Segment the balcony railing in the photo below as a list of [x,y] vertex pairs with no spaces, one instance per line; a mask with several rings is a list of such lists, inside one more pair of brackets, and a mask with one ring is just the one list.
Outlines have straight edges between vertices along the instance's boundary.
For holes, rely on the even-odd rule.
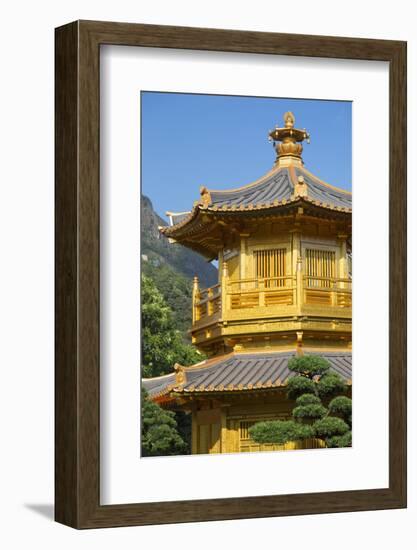
[[303,276],[303,282],[304,298],[303,302],[307,305],[328,306],[350,308],[352,305],[352,280],[350,279],[323,277],[319,277]]
[[221,311],[221,287],[219,283],[209,288],[202,290],[198,290],[195,295],[194,302],[194,321],[197,321],[205,317],[209,317]]
[[193,323],[213,319],[217,317],[227,321],[227,311],[258,308],[269,308],[279,306],[306,306],[316,308],[352,308],[352,280],[344,278],[306,276],[300,273],[295,274],[281,277],[257,278],[249,278],[224,281],[222,285],[218,284],[204,290],[200,290],[196,281],[193,294]]
[[285,276],[281,277],[276,277],[252,279],[242,279],[228,282],[226,287],[228,304],[226,305],[231,309],[235,309],[281,305],[291,305],[295,303],[296,299],[295,293],[296,287],[296,278],[293,276]]

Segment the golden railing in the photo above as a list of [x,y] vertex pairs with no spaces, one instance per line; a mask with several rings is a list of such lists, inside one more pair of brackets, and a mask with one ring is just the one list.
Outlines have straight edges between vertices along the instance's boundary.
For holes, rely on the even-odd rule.
[[303,276],[304,297],[303,302],[307,305],[342,307],[350,308],[352,305],[352,279],[328,277],[321,277]]
[[227,282],[227,307],[231,309],[236,309],[256,307],[265,307],[277,305],[291,305],[295,303],[296,298],[295,294],[296,284],[296,280],[295,276],[283,276],[277,277],[242,279]]
[[351,308],[352,304],[352,279],[310,276],[297,272],[297,275],[290,275],[278,277],[258,278],[249,278],[223,281],[223,284],[217,284],[209,288],[200,290],[196,281],[193,292],[193,323],[206,319],[215,315],[219,318],[229,310],[233,310],[279,306],[305,306]]
[[206,289],[196,291],[194,295],[194,314],[193,318],[195,322],[205,317],[211,316],[221,310],[221,287],[219,283],[215,285]]

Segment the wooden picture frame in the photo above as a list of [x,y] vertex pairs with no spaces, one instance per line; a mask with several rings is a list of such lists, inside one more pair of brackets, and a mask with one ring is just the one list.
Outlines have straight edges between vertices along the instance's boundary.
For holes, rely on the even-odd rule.
[[[85,21],[77,21],[56,29],[56,365],[55,438],[56,521],[77,528],[91,528],[202,521],[401,508],[406,504],[406,42],[392,41],[148,25]],[[385,61],[389,62],[390,117],[389,212],[389,320],[389,488],[317,493],[115,505],[100,505],[99,486],[100,405],[99,302],[99,172],[99,66],[100,46],[105,44],[313,57]]]

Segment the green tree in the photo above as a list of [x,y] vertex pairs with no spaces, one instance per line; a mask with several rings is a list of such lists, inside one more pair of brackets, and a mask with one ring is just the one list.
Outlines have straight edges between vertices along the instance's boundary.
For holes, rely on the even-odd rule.
[[[351,445],[352,401],[346,396],[337,394],[346,393],[347,387],[344,381],[337,373],[329,371],[331,365],[324,357],[309,355],[294,357],[288,363],[288,369],[295,373],[294,377],[290,378],[287,385],[287,395],[289,399],[295,399],[295,406],[292,411],[293,420],[260,422],[251,427],[249,431],[251,438],[259,443],[270,443],[283,444],[289,441],[299,441],[313,437],[317,437],[325,441],[327,447],[346,447]],[[327,407],[323,401],[327,402]]]
[[172,317],[176,327],[181,333],[183,339],[186,343],[190,343],[189,329],[192,323],[192,281],[177,272],[170,266],[161,262],[159,259],[151,257],[147,262],[143,262],[142,267],[142,273],[152,280],[172,312]]
[[205,356],[192,346],[184,342],[181,333],[176,326],[171,309],[166,302],[153,281],[148,277],[142,274],[141,283],[142,308],[141,312],[142,330],[142,376],[147,377],[159,376],[173,371],[174,364],[189,365],[203,360]]
[[[192,346],[185,342],[171,309],[151,278],[142,275],[141,281],[142,309],[142,377],[149,377],[159,376],[173,371],[175,363],[187,366],[203,360],[205,356]],[[143,448],[147,449],[156,447],[159,454],[191,454],[191,423],[190,416],[180,411],[166,412],[175,424],[175,432],[186,447],[173,446],[174,451],[170,453],[164,453],[162,448],[158,448],[156,440],[157,436],[162,438],[162,446],[166,445],[164,433],[170,441],[169,428],[174,429],[169,422],[162,423],[160,429],[153,427],[146,437],[152,437],[151,443],[147,443],[147,439],[144,440]],[[158,407],[153,410],[165,419],[164,410]]]
[[174,413],[163,409],[158,405],[148,398],[146,391],[142,388],[142,456],[166,456],[184,454],[188,454],[188,446],[178,432]]

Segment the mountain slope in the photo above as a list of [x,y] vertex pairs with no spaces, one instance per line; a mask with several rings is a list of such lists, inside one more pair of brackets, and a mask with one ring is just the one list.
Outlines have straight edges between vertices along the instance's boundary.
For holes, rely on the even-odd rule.
[[141,239],[142,273],[152,278],[158,289],[162,294],[172,310],[179,330],[183,332],[185,339],[189,339],[187,332],[191,325],[191,314],[192,280],[194,276],[198,276],[201,287],[205,288],[216,284],[218,279],[218,272],[216,267],[206,261],[196,253],[178,244],[170,244],[167,239],[159,233],[158,226],[167,225],[165,221],[155,212],[149,198],[142,194],[141,201]]

